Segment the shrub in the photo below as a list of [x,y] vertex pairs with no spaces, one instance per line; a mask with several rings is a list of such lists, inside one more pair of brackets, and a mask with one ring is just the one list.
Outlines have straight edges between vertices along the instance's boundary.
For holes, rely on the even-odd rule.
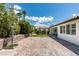
[[28,32],[28,25],[26,21],[24,20],[20,20],[19,24],[20,26],[20,34],[27,34]]
[[32,25],[30,25],[30,23],[24,20],[20,20],[19,24],[20,26],[20,34],[27,34],[32,33],[33,29]]

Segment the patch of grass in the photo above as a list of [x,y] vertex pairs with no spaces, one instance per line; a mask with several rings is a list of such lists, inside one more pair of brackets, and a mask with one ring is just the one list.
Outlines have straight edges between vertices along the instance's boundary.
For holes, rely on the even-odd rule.
[[35,35],[32,35],[32,37],[48,37],[48,35],[44,34],[39,34]]
[[3,48],[6,49],[13,49],[17,46],[19,45],[17,44],[12,44],[14,45],[9,45]]

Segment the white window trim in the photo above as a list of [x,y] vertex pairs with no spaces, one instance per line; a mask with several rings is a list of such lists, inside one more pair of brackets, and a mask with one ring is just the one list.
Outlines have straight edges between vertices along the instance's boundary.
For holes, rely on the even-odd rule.
[[[72,34],[72,29],[77,30],[76,29],[76,28],[77,27],[73,28],[72,27],[72,24],[75,24],[77,23],[74,23],[70,24],[68,24],[60,26],[60,33],[61,34],[73,35],[76,35],[76,33],[74,34]],[[67,26],[66,25],[70,25],[70,34],[67,34],[67,29],[66,31]],[[61,32],[63,32],[63,29],[61,27],[64,27],[65,26],[65,33],[62,33]]]

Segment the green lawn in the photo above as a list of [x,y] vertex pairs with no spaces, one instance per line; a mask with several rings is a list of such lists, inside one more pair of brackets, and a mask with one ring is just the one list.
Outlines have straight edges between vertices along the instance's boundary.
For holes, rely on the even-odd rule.
[[48,35],[44,34],[39,34],[35,35],[32,35],[32,37],[48,37]]
[[12,44],[14,45],[9,45],[3,48],[6,49],[13,49],[17,46],[19,45],[17,44]]

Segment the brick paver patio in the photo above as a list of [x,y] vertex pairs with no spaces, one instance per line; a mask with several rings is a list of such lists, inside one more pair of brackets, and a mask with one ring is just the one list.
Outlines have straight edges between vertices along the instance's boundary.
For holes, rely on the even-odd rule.
[[2,50],[0,51],[0,55],[4,55],[17,56],[75,56],[77,55],[70,50],[65,47],[53,39],[49,37],[42,38],[38,37],[30,37],[26,38],[18,42],[17,41],[18,45],[15,49],[7,50]]

